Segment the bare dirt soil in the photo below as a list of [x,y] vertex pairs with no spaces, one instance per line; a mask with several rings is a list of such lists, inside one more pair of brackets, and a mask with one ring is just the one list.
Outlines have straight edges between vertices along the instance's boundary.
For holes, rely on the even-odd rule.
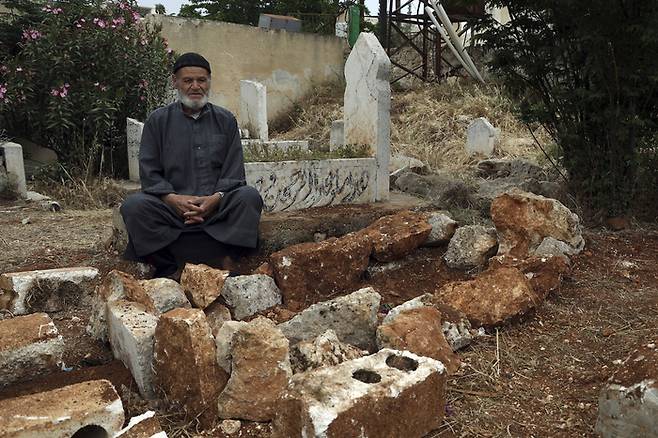
[[[632,229],[616,233],[602,230],[590,230],[585,233],[587,244],[585,251],[573,259],[573,271],[564,281],[560,291],[551,295],[537,311],[520,322],[478,338],[473,345],[459,352],[463,365],[460,371],[449,379],[445,422],[429,437],[594,436],[599,391],[616,366],[614,361],[625,358],[638,344],[658,341],[658,231],[655,226],[636,224]],[[107,210],[48,212],[14,203],[0,204],[0,272],[85,265],[98,267],[103,274],[115,268],[135,273],[136,269],[103,246],[111,230],[111,211]],[[43,377],[29,383],[0,391],[0,399],[47,389],[76,379],[105,377],[129,390],[122,392],[130,415],[139,414],[147,407],[134,393],[134,385],[120,363],[114,362],[107,347],[87,337],[83,332],[88,315],[85,308],[69,310],[51,315],[67,342],[66,371],[54,376]],[[445,247],[420,249],[398,264],[373,267],[362,283],[372,285],[383,295],[384,309],[427,292],[432,292],[446,282],[466,278],[469,274],[448,269],[442,259]],[[158,410],[161,422],[171,437],[196,436],[194,422],[182,418],[175,412],[166,413],[162,406],[149,406]],[[241,437],[269,437],[269,425],[243,422]],[[248,272],[264,259],[263,255],[242,264],[241,270]],[[203,436],[224,436],[218,428]]]

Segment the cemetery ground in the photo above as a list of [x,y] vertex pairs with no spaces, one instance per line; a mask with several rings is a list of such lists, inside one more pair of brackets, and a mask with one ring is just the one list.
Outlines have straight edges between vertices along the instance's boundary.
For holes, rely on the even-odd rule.
[[[463,365],[447,380],[445,419],[440,427],[428,437],[594,436],[600,390],[630,352],[642,344],[656,341],[658,326],[658,226],[633,220],[628,228],[615,232],[585,222],[585,249],[571,258],[572,269],[542,304],[522,318],[476,337],[471,345],[456,352]],[[74,266],[92,266],[99,269],[101,278],[114,268],[144,278],[135,265],[124,261],[107,243],[112,231],[112,210],[106,207],[117,204],[126,194],[109,179],[87,184],[71,177],[63,183],[44,180],[32,181],[32,188],[62,202],[63,210],[55,213],[21,201],[0,201],[0,273]],[[484,93],[475,86],[453,84],[447,87],[427,86],[394,93],[392,104],[392,151],[420,159],[432,169],[462,171],[478,161],[463,154],[464,131],[472,119],[484,116],[502,131],[497,158],[529,158],[541,160],[525,127],[513,116],[510,102],[492,86]],[[69,302],[64,310],[49,314],[65,340],[64,371],[0,390],[0,403],[10,397],[39,392],[88,379],[109,379],[122,392],[126,419],[153,409],[169,437],[199,436],[197,420],[170,411],[163,405],[142,400],[128,370],[113,356],[109,346],[91,338],[85,329],[91,311]],[[444,259],[448,245],[419,248],[403,259],[391,264],[372,262],[356,288],[370,286],[382,295],[381,313],[422,294],[434,292],[447,283],[472,277],[476,272],[448,268]],[[275,138],[308,139],[313,145],[328,142],[330,120],[339,118],[342,93],[328,87],[301,104],[290,119],[279,121]],[[305,225],[310,231],[327,216],[342,217],[346,223],[357,219],[373,206],[324,207],[307,212]],[[230,436],[267,437],[271,435],[271,424],[243,421],[239,433]],[[238,272],[249,275],[268,257],[268,249],[239,263]],[[279,307],[260,313],[280,323],[293,315],[289,310]],[[226,436],[218,426],[200,436]],[[455,217],[462,225],[469,224],[469,217]],[[547,137],[538,131],[538,140],[545,144]],[[296,224],[292,220],[284,232],[292,230]],[[315,302],[336,297],[317,296]]]
[[[639,344],[654,339],[658,326],[658,229],[635,223],[631,229],[619,232],[591,228],[585,232],[586,249],[573,259],[573,271],[563,281],[561,290],[551,295],[536,312],[517,322],[481,337],[459,354],[463,364],[459,372],[449,378],[446,416],[442,428],[429,436],[594,436],[598,396],[602,385],[615,369],[615,361],[622,360]],[[113,268],[138,273],[114,252],[105,248],[104,241],[112,229],[110,209],[70,210],[54,213],[18,203],[3,202],[0,207],[0,265],[5,272],[73,266],[96,266],[104,274]],[[112,353],[106,346],[89,338],[84,329],[89,312],[71,305],[70,309],[50,315],[66,341],[65,363],[69,368],[58,375],[0,392],[0,399],[44,389],[81,378],[80,374],[96,372],[118,384],[131,385],[129,375],[120,363],[112,362]],[[463,278],[467,274],[448,268],[442,258],[446,246],[419,249],[393,269],[372,273],[362,284],[374,286],[382,296],[385,307],[394,306],[423,293],[432,292],[446,282]],[[159,417],[169,436],[194,436],[194,421],[169,414]],[[269,425],[243,422],[241,436],[269,436]],[[264,259],[262,254],[242,263],[238,269],[247,274]],[[145,402],[135,401],[126,406],[127,416],[141,414],[145,409]],[[267,316],[277,318],[276,312],[268,311]],[[216,429],[211,435],[222,434]]]

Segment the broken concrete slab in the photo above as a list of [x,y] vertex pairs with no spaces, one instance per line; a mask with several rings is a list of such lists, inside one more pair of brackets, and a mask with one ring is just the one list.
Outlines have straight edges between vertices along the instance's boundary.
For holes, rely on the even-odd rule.
[[279,410],[273,424],[273,437],[282,438],[302,436],[336,438],[355,437],[397,437],[406,436],[421,437],[440,427],[444,415],[446,375],[444,366],[436,360],[390,349],[385,349],[373,355],[345,362],[336,366],[322,368],[293,376],[289,387],[281,398]]
[[434,212],[432,213],[428,213],[427,222],[431,225],[432,229],[427,239],[424,244],[424,246],[436,246],[444,244],[450,241],[458,227],[458,223],[444,213],[438,212]]
[[162,429],[159,421],[155,416],[155,412],[151,411],[148,411],[143,414],[138,416],[132,417],[129,421],[128,425],[116,434],[113,438],[167,438],[166,434]]
[[655,341],[644,345],[634,351],[630,355],[613,374],[603,388],[599,397],[599,405],[598,416],[595,431],[604,438],[619,438],[652,437],[658,436],[658,351]]
[[302,341],[291,347],[290,356],[293,373],[298,373],[326,366],[333,366],[343,362],[361,357],[368,354],[368,352],[357,348],[349,344],[341,342],[334,331],[330,329],[312,340],[306,341]]
[[45,392],[4,400],[0,404],[0,429],[3,437],[29,438],[44,437],[70,437],[82,430],[81,435],[85,437],[84,432],[94,432],[101,436],[113,436],[121,430],[124,420],[123,406],[120,397],[110,382],[106,380],[96,380],[76,384]]
[[408,351],[418,355],[432,358],[444,364],[449,375],[455,373],[460,368],[460,360],[444,337],[441,318],[442,314],[436,308],[424,306],[419,308],[403,311],[396,315],[391,317],[384,323],[378,327],[376,336],[378,349],[387,348]]
[[448,266],[455,269],[471,269],[485,266],[489,258],[495,254],[498,247],[498,242],[495,228],[486,227],[481,225],[471,225],[458,228],[449,242],[447,251],[444,258]]
[[242,140],[243,149],[247,152],[256,155],[266,155],[280,151],[284,152],[305,151],[309,151],[309,141],[305,140],[276,140],[266,141],[250,139],[251,140]]
[[6,386],[44,374],[59,371],[65,346],[64,341],[50,317],[44,313],[37,313],[25,316],[20,316],[0,321],[0,388]]
[[228,374],[218,366],[216,359],[216,350],[210,327],[202,310],[178,308],[163,314],[160,318],[155,331],[153,361],[154,382],[156,389],[168,402],[183,408],[189,418],[198,418],[202,427],[207,428],[217,420],[217,410],[216,399],[228,381]]
[[108,303],[108,311],[107,316],[109,339],[114,357],[120,359],[131,372],[142,396],[148,399],[154,398],[155,394],[153,387],[153,372],[152,365],[154,336],[157,324],[158,318],[147,311],[143,305],[121,299],[113,302]]
[[21,315],[37,311],[57,311],[62,309],[65,303],[77,303],[93,291],[93,283],[97,280],[99,273],[98,269],[90,267],[72,267],[44,270],[40,270],[0,274],[0,307],[8,310],[15,315]]
[[497,230],[499,241],[498,255],[509,255],[520,258],[524,258],[534,253],[547,236],[570,245],[577,254],[584,248],[584,241],[579,217],[557,200],[514,189],[495,198],[491,205],[491,216]]
[[288,385],[289,379],[292,375],[289,356],[289,342],[271,320],[264,318],[257,318],[249,323],[239,328],[233,337],[231,351],[231,373],[229,381],[219,397],[217,403],[220,418],[229,419],[240,419],[256,421],[269,421],[273,419],[278,407],[278,398]]
[[377,315],[382,297],[373,288],[369,287],[358,290],[348,295],[336,298],[332,300],[312,305],[288,321],[278,325],[286,337],[293,344],[303,340],[313,339],[330,329],[334,331],[339,340],[366,350],[372,350],[375,345],[375,336],[377,325]]
[[381,262],[386,262],[403,258],[410,254],[426,241],[432,230],[432,226],[427,221],[427,216],[423,213],[418,213],[410,211],[405,211],[380,218],[361,232],[372,242],[373,248],[372,256],[377,260]]
[[391,63],[375,34],[362,32],[359,36],[345,64],[345,73],[346,85],[344,97],[344,132],[346,145],[366,145],[370,147],[377,160],[377,185],[376,200],[387,200],[389,195],[389,175],[388,168],[390,156],[390,113],[391,99],[390,76]]
[[370,255],[372,251],[372,242],[362,233],[351,233],[338,239],[332,238],[316,243],[303,243],[289,247],[270,256],[270,263],[273,267],[276,282],[282,292],[284,305],[293,310],[300,310],[313,303],[309,296],[326,296],[348,290],[357,284],[368,265]]
[[488,327],[499,326],[519,317],[541,304],[542,300],[533,290],[526,276],[516,268],[495,266],[480,274],[473,280],[447,283],[436,292],[437,301],[442,302],[464,313],[474,327],[486,326]]
[[282,303],[281,293],[273,278],[269,276],[256,274],[228,278],[225,280],[221,294],[225,302],[233,311],[234,318],[239,320],[244,319],[259,312]]
[[181,275],[181,284],[186,295],[194,307],[204,309],[216,300],[220,295],[225,282],[231,272],[213,268],[203,264],[193,264],[187,263],[184,268]]

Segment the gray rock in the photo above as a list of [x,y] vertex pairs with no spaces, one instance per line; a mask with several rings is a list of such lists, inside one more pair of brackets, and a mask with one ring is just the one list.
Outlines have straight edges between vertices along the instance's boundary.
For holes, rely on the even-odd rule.
[[448,245],[447,251],[444,257],[448,266],[457,269],[470,269],[484,266],[489,258],[495,254],[498,246],[496,231],[494,228],[490,228],[479,225],[459,227]]
[[584,247],[584,240],[581,241],[581,244],[577,249],[567,243],[549,236],[544,238],[540,245],[531,254],[539,257],[562,256],[571,256],[576,255],[581,252]]
[[220,367],[224,369],[227,373],[231,374],[231,353],[233,337],[239,329],[248,325],[248,323],[243,321],[225,321],[220,327],[214,335],[216,348],[217,361]]
[[448,216],[442,213],[437,212],[430,214],[427,222],[432,226],[432,230],[425,244],[427,246],[436,246],[448,242],[452,237],[457,229],[458,223]]
[[537,180],[548,180],[547,172],[540,166],[527,160],[519,159],[488,159],[478,162],[477,167],[477,175],[483,178],[503,178],[507,177],[528,178],[533,178]]
[[481,211],[488,213],[491,205],[492,200],[504,193],[517,189],[555,199],[565,202],[567,193],[559,183],[548,181],[542,181],[532,178],[525,178],[514,176],[488,180],[480,180],[478,189],[474,196],[474,202]]
[[157,278],[149,280],[142,280],[138,282],[144,289],[146,293],[152,300],[157,311],[157,315],[165,313],[176,308],[191,308],[191,305],[185,294],[181,285],[172,279],[164,278]]
[[655,343],[650,343],[636,350],[625,360],[603,388],[599,398],[599,410],[595,431],[604,438],[619,438],[654,437],[658,436],[658,353]]
[[351,294],[328,301],[312,305],[288,321],[279,325],[279,327],[292,344],[314,338],[330,329],[335,332],[339,340],[356,346],[363,349],[370,349],[375,347],[375,336],[377,325],[377,314],[382,297],[372,288],[368,287],[357,291]]
[[470,182],[461,178],[453,176],[445,172],[428,175],[421,175],[411,172],[406,172],[396,178],[395,182],[395,186],[398,190],[416,195],[431,200],[433,204],[440,208],[469,208],[475,204],[475,200],[474,196],[477,190],[477,186]]
[[290,356],[292,369],[294,373],[304,372],[311,369],[319,368],[325,366],[333,366],[349,360],[358,358],[368,354],[368,351],[363,351],[351,345],[340,342],[337,336],[333,330],[327,330],[326,332],[317,337],[313,340],[299,342],[291,349]]
[[233,309],[233,316],[239,320],[246,318],[264,310],[282,303],[281,293],[272,277],[260,274],[232,277],[227,278],[224,284],[221,295],[229,307]]

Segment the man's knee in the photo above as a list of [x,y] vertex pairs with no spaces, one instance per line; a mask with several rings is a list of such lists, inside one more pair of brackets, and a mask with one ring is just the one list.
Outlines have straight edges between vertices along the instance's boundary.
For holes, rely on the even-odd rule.
[[262,209],[263,201],[261,196],[257,189],[253,187],[249,186],[243,186],[238,189],[236,189],[234,195],[237,200],[243,205],[252,207],[259,210]]
[[144,211],[155,204],[160,200],[157,197],[140,192],[129,195],[122,203],[120,207],[120,212],[124,218],[134,216]]

